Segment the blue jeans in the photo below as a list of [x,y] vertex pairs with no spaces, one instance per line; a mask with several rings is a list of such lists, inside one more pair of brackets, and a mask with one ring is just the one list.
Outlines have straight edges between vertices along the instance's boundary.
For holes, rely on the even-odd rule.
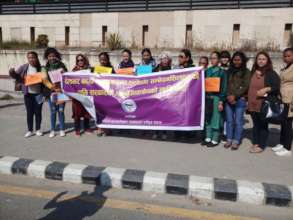
[[241,142],[243,132],[244,120],[244,113],[246,109],[246,100],[243,98],[239,98],[234,106],[228,103],[227,102],[225,110],[226,114],[226,128],[227,138],[227,142],[238,144],[242,143]]
[[56,105],[56,103],[53,103],[50,98],[49,98],[48,102],[50,110],[50,117],[51,127],[51,131],[55,131],[56,127],[56,116],[58,112],[59,124],[60,130],[65,130],[65,116],[64,111],[65,107],[65,103],[63,104]]

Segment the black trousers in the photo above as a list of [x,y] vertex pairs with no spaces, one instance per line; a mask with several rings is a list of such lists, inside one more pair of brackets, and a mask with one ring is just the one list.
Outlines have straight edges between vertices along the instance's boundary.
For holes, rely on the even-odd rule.
[[266,145],[267,145],[267,141],[269,133],[268,126],[268,122],[261,120],[261,116],[260,113],[256,112],[252,112],[251,115],[253,123],[252,141],[254,145],[259,145],[260,148],[265,149]]
[[36,130],[40,130],[41,126],[42,116],[42,105],[44,104],[38,104],[35,97],[39,94],[26,94],[25,96],[24,94],[24,99],[27,115],[27,123],[28,131],[34,132],[33,131],[33,125],[34,117],[35,115],[35,120]]
[[282,122],[281,127],[280,140],[280,144],[282,144],[287,150],[291,150],[291,148],[293,136],[292,124],[293,118],[288,118]]
[[[75,131],[80,131],[81,127],[81,120],[79,119],[75,119],[74,122],[75,127]],[[90,122],[88,118],[84,118],[83,122],[84,124],[84,130],[86,130],[90,128]]]

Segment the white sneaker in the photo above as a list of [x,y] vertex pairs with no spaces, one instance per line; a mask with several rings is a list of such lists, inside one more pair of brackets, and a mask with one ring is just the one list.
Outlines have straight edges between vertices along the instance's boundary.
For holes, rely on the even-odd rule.
[[55,131],[51,131],[49,135],[50,139],[51,138],[55,137]]
[[205,142],[208,143],[210,143],[212,141],[211,138],[205,138]]
[[277,152],[285,148],[284,147],[284,146],[280,144],[279,144],[271,149],[273,150],[271,151]]
[[213,140],[210,142],[215,145],[219,143]]
[[60,133],[60,137],[65,137],[66,135],[64,130],[61,130]]
[[31,131],[28,131],[24,136],[26,138],[28,138],[34,135],[33,134]]
[[291,156],[292,154],[292,152],[287,150],[288,149],[283,148],[282,150],[276,152],[276,155],[281,156]]
[[36,136],[43,136],[43,134],[41,130],[37,130],[36,132]]

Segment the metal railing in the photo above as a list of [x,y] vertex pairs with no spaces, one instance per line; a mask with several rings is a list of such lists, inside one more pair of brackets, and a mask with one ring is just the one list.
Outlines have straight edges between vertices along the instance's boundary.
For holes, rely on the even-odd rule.
[[101,12],[120,12],[143,11],[160,11],[183,10],[219,9],[262,8],[280,8],[293,7],[293,0],[124,0],[87,0],[83,1],[79,0],[31,0],[24,0],[22,1],[0,1],[0,14],[44,14],[67,13],[78,13]]

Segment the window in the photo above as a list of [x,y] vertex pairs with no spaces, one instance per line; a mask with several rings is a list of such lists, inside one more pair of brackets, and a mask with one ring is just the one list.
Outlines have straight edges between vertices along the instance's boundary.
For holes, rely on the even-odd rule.
[[2,34],[2,27],[0,27],[0,43],[1,45],[3,41]]
[[192,26],[193,25],[189,24],[187,25],[186,26],[185,41],[185,46],[188,47],[188,48],[193,46],[193,42],[192,31]]
[[289,46],[290,40],[292,37],[293,39],[292,28],[292,24],[285,24],[284,39],[284,45],[285,47]]
[[70,28],[71,27],[67,26],[65,28],[65,45],[68,46],[69,46],[70,38]]
[[232,43],[234,45],[238,44],[240,39],[240,24],[234,24],[233,27]]
[[31,43],[34,43],[35,41],[35,27],[30,27],[30,39]]
[[149,28],[148,25],[143,25],[142,30],[142,45],[143,47],[146,46],[148,32]]
[[106,26],[102,26],[102,45],[105,46],[106,44],[107,37],[108,27]]

